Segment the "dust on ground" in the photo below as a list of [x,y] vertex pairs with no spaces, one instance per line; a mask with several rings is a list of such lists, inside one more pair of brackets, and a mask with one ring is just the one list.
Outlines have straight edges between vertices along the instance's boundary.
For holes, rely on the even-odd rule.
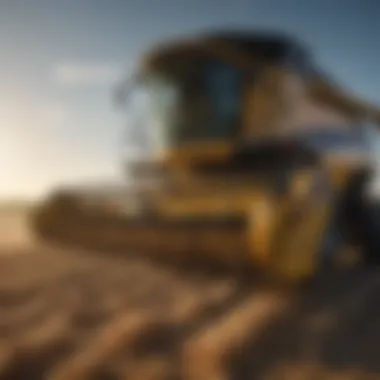
[[229,277],[208,277],[201,273],[181,273],[141,260],[111,256],[88,255],[82,252],[38,245],[28,237],[24,218],[20,216],[0,221],[1,238],[0,273],[0,379],[9,379],[153,379],[223,380],[228,379],[380,379],[380,363],[377,348],[380,342],[380,277],[377,269],[369,269],[320,282],[298,295],[279,289],[274,290],[255,285],[249,287]]

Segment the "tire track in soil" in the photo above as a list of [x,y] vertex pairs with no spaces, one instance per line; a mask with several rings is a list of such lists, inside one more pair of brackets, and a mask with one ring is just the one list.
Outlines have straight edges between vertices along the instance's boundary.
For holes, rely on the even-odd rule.
[[[380,373],[375,349],[380,341],[380,305],[376,302],[380,294],[380,276],[375,268],[329,280],[331,287],[324,283],[318,284],[293,298],[280,290],[272,290],[253,286],[249,289],[227,277],[199,277],[195,274],[181,275],[147,261],[68,254],[59,250],[52,252],[48,249],[37,249],[27,256],[0,256],[0,271],[8,274],[0,279],[0,379],[40,379],[43,373],[51,380],[79,379],[211,379],[271,378],[308,379],[320,372],[324,374],[357,378],[369,378]],[[282,378],[275,371],[280,369]]]
[[[376,350],[380,342],[380,272],[375,268],[362,270],[332,278],[324,278],[309,288],[297,294],[289,294],[284,290],[263,288],[255,284],[248,286],[226,276],[205,276],[194,273],[179,273],[140,259],[89,255],[57,248],[33,246],[29,248],[29,253],[21,255],[0,255],[0,378],[5,380],[30,379],[141,379],[164,380],[185,379],[189,380],[262,379],[380,379],[379,355]],[[12,249],[6,246],[7,254]]]

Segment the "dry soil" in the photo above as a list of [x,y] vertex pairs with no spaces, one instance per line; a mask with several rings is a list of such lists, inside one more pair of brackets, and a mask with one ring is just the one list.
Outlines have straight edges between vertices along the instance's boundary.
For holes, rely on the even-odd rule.
[[117,257],[106,252],[102,255],[37,244],[30,236],[25,225],[25,216],[20,213],[1,217],[0,225],[0,379],[51,379],[55,380],[106,379],[185,379],[189,380],[268,379],[380,379],[380,275],[376,268],[364,269],[335,278],[323,279],[301,292],[269,288],[257,285],[248,286],[226,276],[208,277],[201,273],[180,273],[142,260]]

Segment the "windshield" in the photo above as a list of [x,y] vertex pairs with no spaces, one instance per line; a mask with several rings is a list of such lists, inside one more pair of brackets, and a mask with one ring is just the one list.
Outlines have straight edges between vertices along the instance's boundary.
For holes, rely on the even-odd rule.
[[134,147],[138,146],[141,151],[152,153],[165,149],[178,146],[184,143],[199,141],[216,140],[227,140],[236,134],[239,122],[241,87],[240,75],[238,71],[222,62],[211,61],[192,66],[180,72],[153,72],[144,76],[141,82],[134,91],[132,100],[129,104],[129,116],[128,131],[129,141]]

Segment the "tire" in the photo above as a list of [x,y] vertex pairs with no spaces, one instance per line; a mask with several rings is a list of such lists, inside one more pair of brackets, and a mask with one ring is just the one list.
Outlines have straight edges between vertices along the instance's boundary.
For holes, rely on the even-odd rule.
[[362,207],[362,218],[363,230],[361,238],[361,243],[364,253],[364,264],[371,266],[376,266],[380,265],[380,203],[372,203],[364,201]]
[[380,238],[378,237],[380,232],[380,204],[376,206],[367,199],[364,195],[364,190],[367,178],[367,171],[362,171],[353,176],[347,187],[337,198],[332,207],[334,208],[331,220],[324,237],[319,255],[319,268],[321,272],[341,270],[340,260],[345,258],[348,249],[355,247],[364,253],[360,255],[360,259],[356,253],[356,258],[364,265],[380,264]]
[[329,273],[334,273],[337,269],[337,261],[336,259],[340,251],[343,250],[346,244],[344,237],[341,219],[340,206],[339,202],[334,202],[332,216],[330,221],[323,236],[321,244],[319,251],[317,255],[317,275]]
[[366,266],[369,265],[380,265],[380,240],[379,236],[380,230],[380,203],[370,199],[366,195],[366,186],[371,177],[371,172],[367,170],[363,170],[353,177],[352,182],[348,189],[347,193],[344,200],[343,214],[343,218],[348,221],[348,236],[354,236],[354,242],[358,245],[362,252],[362,264]]

